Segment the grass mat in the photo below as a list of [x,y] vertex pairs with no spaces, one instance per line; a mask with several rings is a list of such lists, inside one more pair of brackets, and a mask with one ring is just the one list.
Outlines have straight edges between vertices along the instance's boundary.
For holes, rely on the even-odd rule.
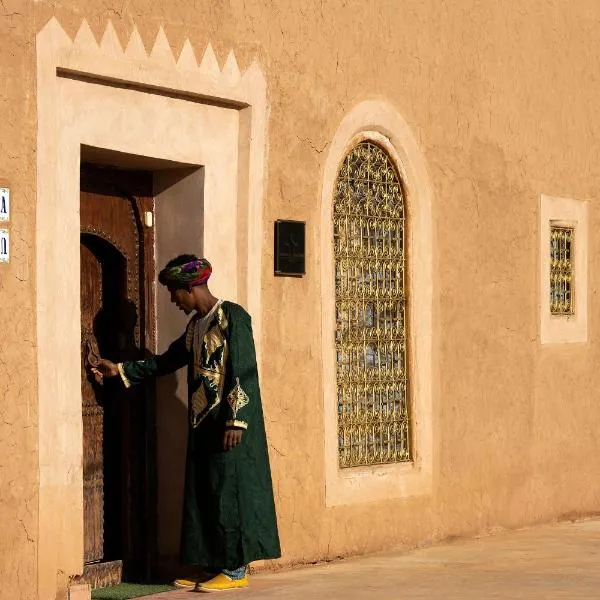
[[170,585],[150,585],[140,584],[122,583],[115,586],[92,590],[91,596],[92,600],[127,600],[177,589]]

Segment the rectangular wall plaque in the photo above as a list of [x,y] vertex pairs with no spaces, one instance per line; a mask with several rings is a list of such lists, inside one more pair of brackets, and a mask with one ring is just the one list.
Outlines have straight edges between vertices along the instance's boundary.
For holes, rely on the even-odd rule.
[[305,274],[305,222],[285,220],[276,220],[275,225],[275,275],[300,277]]
[[10,192],[9,188],[0,187],[0,221],[10,221]]
[[5,229],[0,229],[0,263],[8,263],[9,261],[10,252],[9,235],[9,231]]

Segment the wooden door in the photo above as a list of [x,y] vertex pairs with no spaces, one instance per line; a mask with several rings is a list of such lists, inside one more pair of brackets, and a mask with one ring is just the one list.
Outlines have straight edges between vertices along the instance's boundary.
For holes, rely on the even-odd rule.
[[122,578],[139,581],[149,578],[155,541],[154,498],[154,405],[151,385],[125,389],[119,380],[107,380],[104,386],[97,386],[89,374],[89,367],[101,356],[117,362],[142,358],[154,347],[153,255],[154,241],[152,229],[143,227],[143,212],[153,212],[152,183],[151,173],[126,171],[82,164],[80,217],[81,227],[81,314],[84,513],[84,580],[96,588],[118,583]]

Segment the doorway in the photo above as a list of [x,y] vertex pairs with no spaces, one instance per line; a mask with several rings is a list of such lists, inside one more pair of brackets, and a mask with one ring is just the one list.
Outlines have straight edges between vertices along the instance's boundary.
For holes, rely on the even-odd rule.
[[156,499],[155,394],[153,384],[126,389],[120,380],[107,380],[102,387],[95,383],[88,370],[101,356],[116,362],[141,359],[155,348],[154,251],[154,231],[151,226],[154,212],[153,177],[150,171],[128,170],[82,162],[80,184],[81,377],[83,433],[84,545],[84,567],[83,580],[95,588],[113,585],[122,581],[148,581],[152,576],[156,552]]
[[[216,265],[212,283],[216,294],[242,303],[252,315],[259,363],[261,359],[262,274],[267,124],[267,87],[265,73],[255,61],[240,78],[229,69],[212,70],[212,47],[197,68],[188,62],[171,60],[168,44],[159,43],[158,50],[147,55],[98,44],[85,21],[75,38],[68,36],[57,19],[51,19],[36,35],[37,115],[35,254],[37,387],[39,454],[39,525],[37,594],[41,598],[54,598],[83,568],[83,535],[81,372],[72,366],[81,358],[79,245],[80,161],[150,170],[158,174],[167,160],[173,167],[202,166],[207,175],[197,201],[205,216],[185,225],[185,233],[191,237],[195,226],[196,243],[185,243],[185,251],[196,247]],[[159,537],[159,558],[177,555],[175,528],[162,517],[173,501],[168,488],[169,480],[162,479],[164,504],[159,503],[163,535]],[[85,152],[91,147],[119,153],[118,161]],[[173,339],[164,332],[158,315],[158,349]],[[171,233],[160,226],[158,217],[157,238]],[[163,435],[160,457],[171,438]],[[139,47],[136,31],[128,49]],[[152,160],[123,161],[128,155]],[[168,258],[158,249],[157,264]],[[162,415],[171,415],[165,402]]]

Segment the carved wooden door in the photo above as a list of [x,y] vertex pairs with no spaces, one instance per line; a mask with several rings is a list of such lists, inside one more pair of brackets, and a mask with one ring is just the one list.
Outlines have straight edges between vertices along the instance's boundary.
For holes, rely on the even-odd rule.
[[126,389],[119,380],[106,380],[104,386],[97,386],[89,374],[89,368],[101,356],[117,362],[141,358],[154,346],[153,257],[153,229],[143,227],[142,214],[153,211],[151,174],[81,165],[81,312],[84,516],[84,580],[96,588],[118,583],[122,577],[139,581],[148,577],[154,541],[153,499],[153,399],[149,386]]

